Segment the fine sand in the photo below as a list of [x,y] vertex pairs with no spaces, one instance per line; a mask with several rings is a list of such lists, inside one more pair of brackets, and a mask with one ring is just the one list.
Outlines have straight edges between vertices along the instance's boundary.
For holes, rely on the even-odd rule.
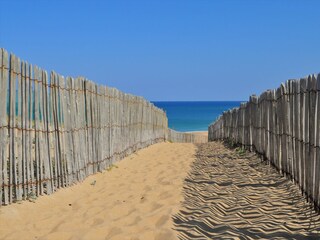
[[0,208],[0,239],[94,239],[117,239],[121,240],[130,239],[177,239],[173,224],[172,216],[178,212],[183,199],[182,188],[184,180],[194,159],[196,148],[194,144],[160,143],[139,151],[117,163],[111,170],[88,177],[85,181],[72,187],[60,190],[52,195],[39,197],[34,203],[25,201],[20,204],[14,204]]

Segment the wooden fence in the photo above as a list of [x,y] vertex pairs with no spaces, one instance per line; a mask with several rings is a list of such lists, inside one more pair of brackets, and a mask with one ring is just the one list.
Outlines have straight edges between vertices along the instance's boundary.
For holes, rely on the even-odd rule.
[[192,133],[178,132],[174,130],[170,129],[168,129],[168,133],[167,140],[172,142],[189,143],[203,143],[208,142],[208,137],[206,136],[196,134]]
[[107,168],[112,163],[139,149],[154,143],[165,140],[167,133],[167,118],[164,112],[143,98],[121,92],[116,89],[98,85],[81,77],[75,79],[70,77],[65,78],[53,72],[48,76],[46,71],[22,61],[12,54],[8,55],[7,51],[0,49],[0,194],[0,205],[7,204],[43,194],[52,194],[57,188],[65,187],[82,180],[87,176]]
[[308,77],[297,80],[289,80],[277,89],[264,92],[259,97],[254,95],[250,97],[248,102],[242,103],[240,107],[225,112],[213,124],[209,126],[209,141],[220,139],[228,139],[238,143],[265,156],[280,172],[292,178],[299,186],[308,199],[312,201],[316,207],[320,207],[320,193],[319,189],[320,165],[320,108],[320,74],[318,75],[309,75]]

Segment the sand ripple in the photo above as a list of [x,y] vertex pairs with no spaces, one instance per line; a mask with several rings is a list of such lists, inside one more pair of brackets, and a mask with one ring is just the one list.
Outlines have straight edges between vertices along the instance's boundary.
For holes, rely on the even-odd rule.
[[301,195],[299,189],[290,181],[279,175],[277,171],[259,159],[255,154],[248,153],[240,157],[235,150],[228,149],[221,143],[214,142],[198,145],[197,157],[188,176],[185,180],[184,191],[185,198],[182,209],[173,217],[175,228],[179,233],[179,239],[320,239],[320,217],[309,205]]

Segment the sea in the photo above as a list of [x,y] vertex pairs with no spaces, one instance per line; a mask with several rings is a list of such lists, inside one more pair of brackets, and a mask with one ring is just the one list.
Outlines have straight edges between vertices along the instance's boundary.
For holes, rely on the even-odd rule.
[[162,109],[166,112],[168,118],[168,122],[169,128],[173,129],[177,131],[185,132],[194,131],[207,131],[209,125],[213,122],[221,115],[223,111],[236,107],[240,106],[241,101],[156,101],[151,103]]

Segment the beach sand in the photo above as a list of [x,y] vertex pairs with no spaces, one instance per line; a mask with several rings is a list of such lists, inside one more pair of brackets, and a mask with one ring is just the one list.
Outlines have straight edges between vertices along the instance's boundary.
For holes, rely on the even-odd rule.
[[185,181],[184,190],[185,198],[178,214],[174,215],[174,225],[179,234],[180,239],[320,239],[320,215],[306,202],[297,185],[279,174],[277,170],[264,162],[254,153],[238,151],[229,148],[220,142],[212,142],[199,145],[195,160],[192,164],[191,170]]
[[117,239],[121,240],[154,239],[159,240],[182,239],[320,239],[320,216],[310,206],[301,194],[299,188],[253,153],[238,151],[229,148],[219,141],[199,145],[180,143],[159,143],[139,151],[116,164],[111,170],[91,176],[81,183],[69,188],[63,189],[52,195],[38,198],[35,203],[25,202],[0,208],[0,239],[68,239],[72,240],[85,239]]
[[62,189],[49,196],[41,196],[34,203],[25,201],[18,204],[14,204],[0,208],[0,239],[122,239],[177,239],[173,224],[172,216],[178,212],[183,196],[182,191],[183,181],[190,169],[196,149],[195,145],[191,144],[167,143],[159,143],[139,151],[115,164],[111,170],[88,177],[85,181],[69,188]]

